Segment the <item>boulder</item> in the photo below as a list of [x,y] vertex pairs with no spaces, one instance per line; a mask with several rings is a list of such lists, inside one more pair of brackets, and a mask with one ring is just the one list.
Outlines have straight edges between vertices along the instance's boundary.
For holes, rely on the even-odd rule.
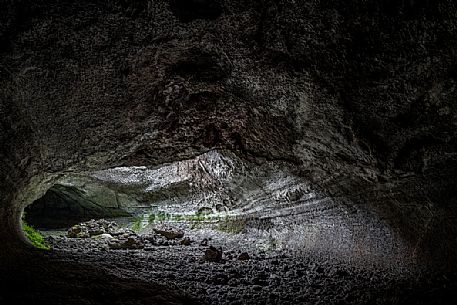
[[184,237],[184,233],[180,231],[168,230],[154,229],[154,232],[160,235],[165,237],[170,240],[175,239],[179,239]]
[[110,234],[105,233],[103,234],[92,236],[92,239],[97,240],[109,240],[113,239],[113,236]]
[[222,262],[222,253],[223,255],[222,248],[220,248],[218,249],[212,246],[210,246],[205,252],[203,258],[205,261],[212,262],[218,262],[218,263]]
[[189,237],[185,237],[187,238],[183,238],[180,242],[181,245],[187,246],[191,245],[192,241]]
[[67,233],[67,237],[72,238],[90,238],[90,235],[86,226],[79,225],[75,225],[69,229]]
[[144,248],[144,244],[138,235],[131,235],[125,238],[124,237],[120,238],[113,239],[108,243],[108,247],[111,249],[115,250],[128,249],[140,249]]
[[112,235],[118,232],[118,227],[116,223],[108,221],[104,219],[100,219],[98,220],[92,220],[76,225],[72,227],[68,230],[67,235],[70,238],[88,238],[99,235],[104,234],[110,234]]
[[250,258],[249,254],[246,252],[241,253],[238,257],[238,260],[243,261],[249,260]]

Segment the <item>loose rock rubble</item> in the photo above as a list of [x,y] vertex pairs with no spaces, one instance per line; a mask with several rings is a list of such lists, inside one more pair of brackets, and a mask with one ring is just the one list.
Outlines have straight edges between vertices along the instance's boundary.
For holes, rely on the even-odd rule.
[[179,239],[184,237],[184,233],[182,232],[170,230],[156,229],[154,229],[154,232],[165,237],[170,240],[175,239]]
[[71,238],[87,238],[98,235],[105,234],[114,234],[118,229],[118,225],[114,222],[112,222],[102,219],[98,220],[92,220],[76,225],[72,227],[68,230],[67,236]]
[[93,220],[76,225],[70,228],[67,233],[67,238],[78,238],[83,239],[90,238],[95,241],[97,241],[96,246],[98,248],[105,249],[107,248],[115,250],[126,249],[143,249],[150,250],[152,246],[187,245],[191,245],[192,241],[189,237],[184,238],[184,233],[173,229],[174,228],[165,228],[155,229],[150,232],[142,234],[139,234],[132,230],[127,228],[120,228],[115,222],[111,222],[103,219],[98,220]]
[[[347,304],[368,305],[374,304],[388,305],[422,304],[413,298],[417,293],[424,293],[421,285],[434,288],[439,292],[443,284],[435,279],[429,279],[425,276],[416,280],[417,275],[406,271],[399,266],[388,267],[375,265],[362,267],[337,260],[313,255],[299,255],[285,251],[264,252],[251,247],[249,252],[214,239],[205,238],[206,245],[200,245],[202,240],[191,232],[186,232],[187,236],[180,240],[176,239],[169,240],[165,237],[154,232],[138,234],[128,229],[121,228],[116,231],[87,238],[46,237],[53,249],[53,253],[59,260],[74,261],[83,261],[94,266],[105,268],[120,277],[134,277],[151,283],[158,282],[174,290],[183,292],[191,299],[195,299],[200,304],[241,305],[245,304],[254,305],[274,304],[287,305],[306,304],[337,305]],[[239,245],[246,245],[241,234]],[[184,245],[190,240],[191,245]]]

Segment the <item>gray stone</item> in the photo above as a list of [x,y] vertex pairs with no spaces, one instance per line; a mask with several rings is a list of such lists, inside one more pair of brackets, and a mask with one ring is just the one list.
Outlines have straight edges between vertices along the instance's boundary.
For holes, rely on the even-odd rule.
[[191,245],[193,241],[188,237],[186,237],[184,238],[180,241],[181,246],[182,245],[187,246]]
[[218,263],[222,262],[222,256],[223,254],[222,249],[218,249],[212,246],[209,247],[209,248],[205,250],[203,258],[205,261],[212,262],[216,262]]
[[249,260],[250,258],[249,254],[246,252],[241,253],[238,257],[238,260],[243,261]]
[[141,240],[139,236],[131,235],[127,237],[122,237],[110,240],[108,243],[109,248],[114,250],[131,249],[141,249],[144,247],[144,243]]
[[168,230],[154,229],[154,232],[160,235],[165,237],[170,240],[175,239],[179,239],[184,237],[184,233],[179,231]]

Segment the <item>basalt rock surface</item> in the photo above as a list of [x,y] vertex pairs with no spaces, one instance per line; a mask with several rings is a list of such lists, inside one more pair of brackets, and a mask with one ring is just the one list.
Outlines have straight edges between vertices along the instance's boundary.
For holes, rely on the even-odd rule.
[[33,206],[28,206],[25,210],[25,220],[30,223],[39,228],[66,228],[82,221],[86,221],[92,219],[119,217],[131,215],[125,210],[126,202],[121,199],[126,198],[105,187],[101,188],[93,183],[91,188],[85,187],[78,188],[72,185],[55,184],[44,195],[33,203]]
[[[388,228],[394,249],[400,240],[411,259],[436,268],[456,269],[457,229],[456,225],[457,137],[456,71],[457,57],[456,3],[449,1],[366,1],[220,0],[166,1],[82,0],[48,1],[10,0],[1,2],[0,34],[0,215],[1,269],[8,268],[28,251],[19,225],[23,208],[40,197],[65,173],[78,173],[120,166],[153,166],[188,159],[215,149],[232,151],[244,162],[261,165],[271,161],[290,165],[295,175],[308,181],[331,201],[337,226],[349,223],[340,211],[357,211],[362,217],[375,215],[381,229]],[[374,240],[349,236],[362,247],[373,245]],[[326,211],[327,200],[315,209]],[[326,244],[325,251],[338,246]]]

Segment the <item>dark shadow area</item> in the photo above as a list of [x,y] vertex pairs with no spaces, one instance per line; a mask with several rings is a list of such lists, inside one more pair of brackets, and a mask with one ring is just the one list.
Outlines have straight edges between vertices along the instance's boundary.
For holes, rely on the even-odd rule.
[[100,202],[88,198],[84,191],[75,187],[67,186],[56,184],[47,191],[44,196],[40,198],[30,205],[25,210],[25,221],[37,228],[55,229],[60,228],[67,228],[78,223],[93,219],[120,217],[126,217],[131,215],[121,208],[116,206],[116,202],[113,202],[111,206],[105,206]]
[[130,304],[134,305],[143,304],[196,304],[192,299],[180,295],[179,291],[162,286],[156,283],[146,282],[139,279],[115,276],[116,271],[81,262],[69,261],[54,254],[31,253],[23,257],[16,258],[13,264],[6,266],[0,265],[0,304],[35,304],[62,305],[117,304],[121,305]]
[[[0,256],[0,304],[193,304],[185,295],[202,304],[233,305],[354,305],[457,304],[457,199],[456,192],[457,170],[457,5],[455,1],[407,0],[324,1],[266,0],[3,0],[0,18]],[[24,247],[25,237],[38,248],[50,250],[41,253]],[[97,171],[89,179],[78,179],[90,171]],[[59,180],[76,173],[78,180]]]
[[218,0],[170,0],[170,7],[174,15],[182,22],[188,22],[192,21],[196,19],[204,19],[211,20],[215,19],[221,15],[223,11],[221,5]]

